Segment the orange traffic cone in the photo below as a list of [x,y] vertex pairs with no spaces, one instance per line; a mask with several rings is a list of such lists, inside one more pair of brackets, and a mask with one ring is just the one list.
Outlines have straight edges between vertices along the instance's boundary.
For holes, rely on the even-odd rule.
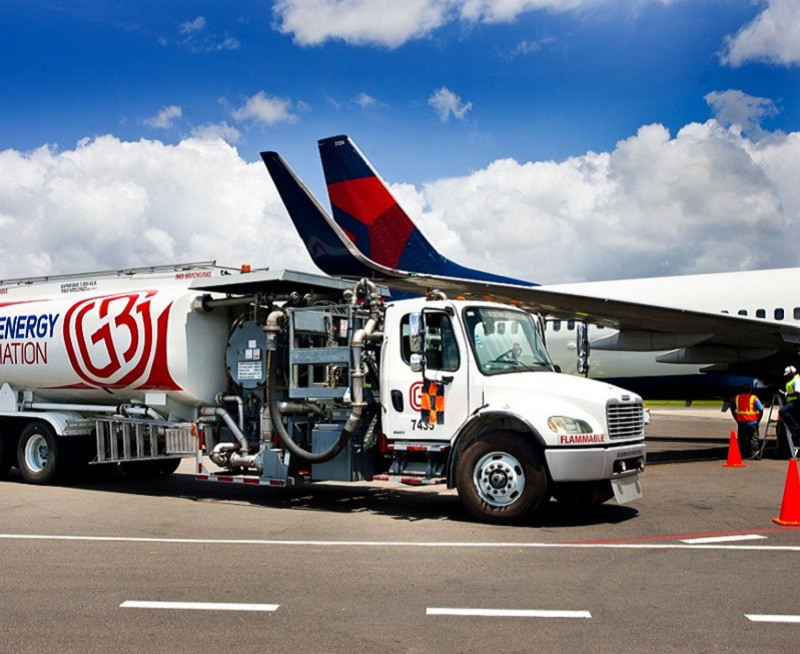
[[723,467],[746,467],[742,460],[735,431],[732,430],[730,437],[729,448],[727,460]]
[[782,504],[779,518],[773,518],[774,523],[784,526],[800,526],[800,475],[798,471],[797,459],[790,459],[788,468]]

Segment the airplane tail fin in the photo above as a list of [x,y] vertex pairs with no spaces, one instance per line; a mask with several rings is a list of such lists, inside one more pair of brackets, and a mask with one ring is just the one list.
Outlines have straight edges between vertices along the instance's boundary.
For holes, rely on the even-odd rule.
[[261,156],[285,206],[314,263],[325,273],[334,276],[357,277],[375,275],[375,269],[363,261],[355,247],[336,225],[309,190],[290,168],[277,152],[262,152]]
[[464,267],[444,257],[426,238],[398,203],[373,167],[348,136],[343,135],[323,139],[318,142],[327,188],[333,211],[333,219],[349,238],[363,256],[386,268],[411,272],[461,278],[528,285],[532,283]]
[[443,274],[448,262],[427,240],[398,203],[377,173],[348,136],[337,136],[318,141],[326,183],[335,221],[343,229],[364,255],[387,267],[418,272]]

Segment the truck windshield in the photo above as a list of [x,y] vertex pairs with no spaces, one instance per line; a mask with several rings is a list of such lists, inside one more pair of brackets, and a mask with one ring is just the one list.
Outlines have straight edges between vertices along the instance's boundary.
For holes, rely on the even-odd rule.
[[528,314],[499,307],[471,307],[464,308],[464,320],[467,327],[468,337],[479,367],[484,374],[491,374],[524,371],[555,370],[538,332],[533,317]]

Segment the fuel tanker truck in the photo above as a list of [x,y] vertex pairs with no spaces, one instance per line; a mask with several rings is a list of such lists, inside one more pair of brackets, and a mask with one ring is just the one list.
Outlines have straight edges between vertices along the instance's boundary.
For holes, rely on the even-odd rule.
[[341,482],[380,480],[420,485],[440,483],[456,489],[467,510],[479,520],[500,523],[522,520],[551,497],[568,504],[595,504],[615,497],[621,503],[642,496],[638,476],[645,464],[642,398],[614,386],[557,372],[549,359],[535,317],[507,305],[447,299],[442,293],[394,301],[367,279],[355,282],[293,271],[233,269],[201,263],[6,281],[0,284],[0,479],[15,466],[26,483],[45,484],[75,479],[93,466],[118,466],[133,478],[174,473],[182,458],[191,458],[198,480],[280,486],[326,480]]

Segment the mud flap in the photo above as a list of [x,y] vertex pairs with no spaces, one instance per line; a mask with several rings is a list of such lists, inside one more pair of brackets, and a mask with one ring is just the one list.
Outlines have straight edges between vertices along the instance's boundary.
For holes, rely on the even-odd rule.
[[625,504],[642,498],[643,494],[638,474],[611,480],[611,483],[615,498],[618,504]]

